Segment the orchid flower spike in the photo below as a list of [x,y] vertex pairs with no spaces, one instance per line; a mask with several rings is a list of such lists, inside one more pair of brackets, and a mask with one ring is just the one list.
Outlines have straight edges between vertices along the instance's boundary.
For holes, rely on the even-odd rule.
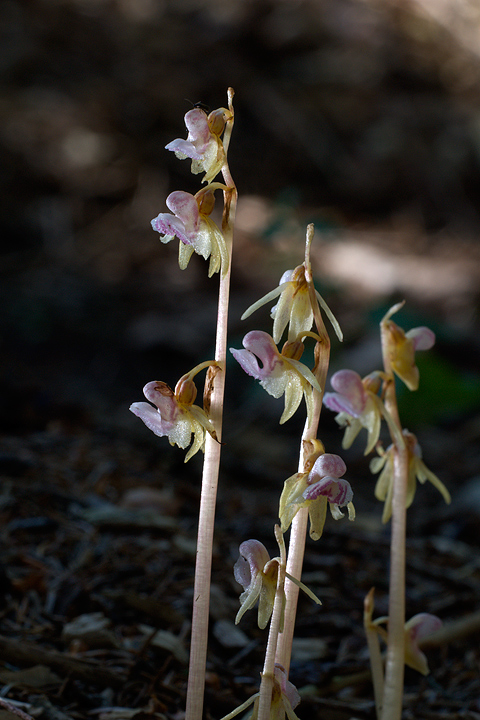
[[296,514],[302,507],[308,508],[310,523],[310,536],[314,541],[322,536],[326,515],[327,505],[329,506],[333,517],[337,520],[344,516],[339,507],[347,507],[349,519],[354,521],[355,511],[352,500],[353,492],[349,482],[342,478],[347,469],[344,462],[338,455],[323,453],[318,456],[309,472],[297,473],[286,480],[280,500],[279,515],[283,533],[287,530]]
[[[423,484],[428,480],[438,489],[447,504],[451,503],[451,497],[449,491],[437,476],[427,468],[422,459],[422,451],[415,435],[404,429],[403,436],[408,451],[408,474],[406,504],[407,508],[412,504],[416,490],[416,480]],[[373,458],[370,463],[370,469],[373,474],[381,473],[377,481],[375,489],[375,497],[384,503],[382,522],[387,523],[392,513],[392,505],[394,470],[394,461],[395,453],[394,446],[390,445],[385,452],[380,446],[377,450],[380,457]]]
[[363,427],[367,429],[368,433],[365,455],[372,451],[379,438],[383,408],[383,404],[377,393],[382,383],[378,373],[373,373],[362,379],[359,374],[354,371],[345,369],[337,372],[331,377],[331,384],[336,392],[324,394],[323,403],[330,409],[338,413],[335,419],[338,424],[345,429],[342,446],[345,450],[350,447],[360,431]]
[[221,170],[225,156],[223,146],[220,137],[225,127],[226,115],[230,112],[222,107],[208,115],[200,108],[194,108],[186,113],[184,118],[188,133],[187,140],[176,139],[166,145],[166,149],[174,152],[179,159],[192,158],[191,170],[194,175],[205,171],[203,182],[211,182]]
[[230,349],[232,354],[247,374],[257,379],[267,392],[277,399],[285,393],[285,408],[280,420],[281,425],[293,416],[299,405],[303,395],[306,401],[309,423],[314,411],[313,396],[313,389],[321,393],[321,388],[312,372],[303,364],[299,361],[304,349],[303,343],[298,341],[285,343],[281,353],[279,353],[272,337],[263,331],[250,331],[243,339],[244,350]]
[[209,216],[213,210],[215,200],[214,191],[215,187],[211,185],[198,192],[195,196],[183,191],[175,191],[167,197],[166,204],[173,214],[161,213],[151,221],[153,229],[162,234],[161,243],[169,243],[176,235],[180,241],[179,248],[179,265],[181,269],[185,269],[194,251],[205,259],[210,257],[209,278],[221,268],[223,277],[227,271],[229,262],[227,249],[224,238],[220,230]]
[[402,307],[404,303],[398,303],[390,309],[381,322],[381,330],[384,337],[392,370],[406,385],[412,391],[418,389],[419,381],[419,371],[415,363],[415,352],[419,350],[427,350],[434,346],[435,340],[435,333],[425,326],[414,328],[406,333],[389,318]]
[[412,617],[405,625],[405,664],[424,675],[429,675],[429,670],[426,656],[421,650],[419,646],[420,641],[437,631],[442,627],[443,623],[437,616],[426,613],[421,613]]
[[185,458],[185,463],[200,449],[204,449],[206,431],[216,440],[216,433],[214,427],[205,411],[194,403],[198,391],[192,378],[198,372],[208,366],[217,364],[213,361],[201,364],[180,379],[175,388],[175,393],[166,383],[154,381],[147,383],[143,390],[145,397],[154,405],[144,402],[137,402],[130,405],[130,410],[145,423],[148,428],[158,436],[167,436],[171,445],[175,444],[184,449],[190,444],[192,433],[195,438]]
[[[244,320],[261,307],[279,297],[277,304],[271,309],[271,316],[274,320],[272,335],[275,343],[279,343],[285,329],[288,324],[288,340],[293,341],[303,332],[311,331],[314,320],[314,312],[310,298],[307,281],[305,275],[305,265],[303,264],[292,270],[287,270],[280,279],[279,286],[264,296],[248,308],[240,318]],[[324,300],[319,293],[315,291],[317,301],[326,314],[333,326],[340,341],[344,338],[337,320]]]

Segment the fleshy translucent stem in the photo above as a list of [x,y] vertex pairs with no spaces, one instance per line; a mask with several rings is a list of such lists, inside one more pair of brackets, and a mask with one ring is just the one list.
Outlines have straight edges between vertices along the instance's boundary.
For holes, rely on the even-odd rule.
[[[304,470],[305,451],[310,441],[316,438],[330,356],[330,340],[318,307],[313,280],[310,259],[310,248],[314,232],[314,227],[311,223],[307,228],[305,267],[305,273],[314,314],[315,325],[320,339],[316,346],[314,374],[322,390],[322,394],[314,389],[314,410],[310,425],[306,424],[302,437],[299,464],[299,473]],[[276,662],[282,665],[288,678],[299,588],[292,582],[287,579],[285,583],[286,602],[284,628],[278,639],[276,658]],[[295,516],[292,522],[288,549],[287,572],[296,579],[301,579],[308,518],[308,508],[302,508]]]
[[[222,172],[227,188],[224,192],[224,206],[222,229],[229,256],[229,264],[227,272],[220,278],[215,359],[223,371],[215,369],[207,374],[205,398],[210,407],[209,414],[216,430],[218,442],[208,435],[206,439],[200,504],[195,575],[191,641],[186,710],[186,720],[201,720],[203,715],[203,705],[208,632],[211,569],[215,510],[221,449],[220,443],[222,422],[227,342],[227,330],[233,233],[235,216],[237,193],[226,160]],[[233,109],[232,105],[233,91],[230,87],[228,94],[231,117],[227,122],[225,133],[227,146],[233,124]]]
[[392,505],[388,626],[388,639],[381,720],[400,720],[402,711],[405,653],[404,627],[405,623],[405,555],[406,533],[406,499],[408,476],[408,452],[402,436],[402,429],[398,413],[394,378],[389,358],[386,319],[381,322],[382,349],[384,368],[386,376],[384,402],[391,419],[396,427],[395,431],[390,430],[394,449],[394,471]]

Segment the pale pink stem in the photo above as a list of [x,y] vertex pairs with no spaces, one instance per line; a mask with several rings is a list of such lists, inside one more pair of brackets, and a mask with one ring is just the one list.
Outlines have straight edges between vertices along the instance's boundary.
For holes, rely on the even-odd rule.
[[394,378],[389,359],[387,331],[386,325],[382,323],[381,328],[383,360],[386,377],[384,402],[386,409],[394,422],[395,428],[389,427],[394,448],[394,466],[391,531],[389,596],[388,637],[382,712],[380,720],[400,720],[402,711],[405,653],[404,627],[405,623],[405,556],[406,534],[406,497],[408,477],[408,451],[402,436],[402,429],[398,413]]
[[[237,192],[229,171],[226,160],[222,172],[228,190],[224,191],[224,207],[222,228],[229,255],[229,267],[224,276],[220,273],[215,359],[221,367],[221,371],[207,375],[206,386],[213,380],[213,391],[210,397],[210,417],[216,430],[218,443],[208,433],[206,438],[200,503],[194,590],[190,655],[186,708],[186,720],[201,720],[203,715],[203,705],[208,634],[211,568],[216,499],[221,450],[220,444],[222,423],[227,343],[227,331],[233,233],[237,196]],[[228,145],[233,124],[233,109],[232,105],[233,91],[229,89],[229,105],[232,115],[226,126],[224,140],[225,150]]]

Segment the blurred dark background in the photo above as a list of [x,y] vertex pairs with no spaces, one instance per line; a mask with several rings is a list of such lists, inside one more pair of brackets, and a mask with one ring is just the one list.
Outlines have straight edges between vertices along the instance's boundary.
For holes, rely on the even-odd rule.
[[0,55],[1,238],[1,428],[6,434],[93,422],[136,427],[125,407],[140,396],[143,383],[156,376],[174,384],[180,373],[211,353],[217,279],[207,281],[202,261],[195,257],[187,273],[178,271],[175,244],[161,246],[149,220],[165,208],[164,199],[173,189],[197,190],[199,180],[163,146],[174,137],[184,137],[183,114],[198,100],[213,108],[226,103],[226,87],[235,87],[236,122],[229,160],[240,194],[233,278],[232,343],[239,343],[244,329],[269,322],[266,311],[244,326],[237,321],[245,306],[275,285],[284,269],[302,262],[305,225],[313,220],[318,228],[314,260],[322,290],[345,328],[345,351],[335,347],[334,366],[350,365],[365,373],[378,363],[377,321],[390,301],[406,298],[406,322],[431,324],[438,333],[441,368],[430,382],[431,397],[415,403],[423,422],[451,421],[478,406],[478,319],[480,159],[480,9],[470,2],[343,0],[204,0],[51,0],[28,2],[5,0],[2,4]]

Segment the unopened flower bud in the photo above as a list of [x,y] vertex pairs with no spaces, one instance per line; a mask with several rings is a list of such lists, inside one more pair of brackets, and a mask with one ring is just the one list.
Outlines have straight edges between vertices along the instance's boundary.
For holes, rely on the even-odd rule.
[[211,132],[219,137],[221,135],[225,127],[226,121],[224,108],[220,108],[213,111],[208,115],[208,125]]
[[194,381],[189,378],[184,376],[184,377],[180,379],[176,386],[175,390],[175,394],[179,402],[183,404],[188,406],[193,404],[196,398],[197,393],[197,389]]
[[302,356],[304,349],[304,344],[299,341],[293,341],[291,342],[287,341],[283,346],[281,354],[285,357],[290,359],[299,360]]
[[214,191],[209,188],[207,188],[198,192],[195,196],[198,205],[199,211],[204,217],[210,215],[214,208],[215,202],[215,196]]

